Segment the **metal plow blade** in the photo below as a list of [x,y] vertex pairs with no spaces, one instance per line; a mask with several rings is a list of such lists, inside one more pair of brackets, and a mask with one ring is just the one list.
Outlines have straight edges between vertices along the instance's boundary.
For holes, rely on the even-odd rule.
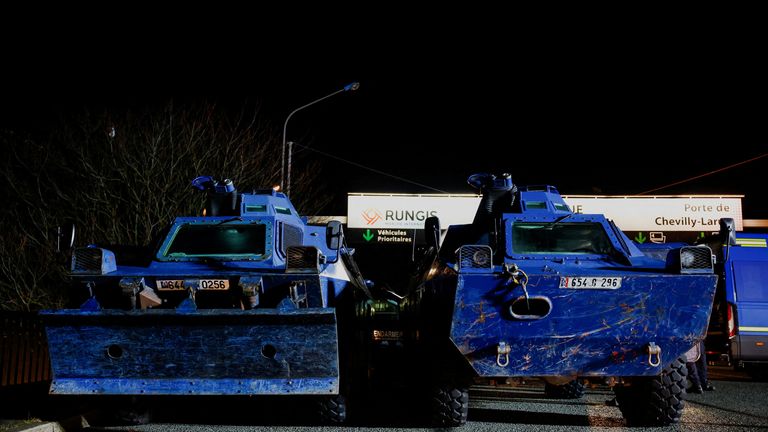
[[44,311],[40,313],[46,328],[53,373],[50,394],[187,395],[218,395],[337,394],[339,389],[339,370],[336,318],[333,308],[315,308],[289,311],[262,309],[246,311],[236,310],[200,310],[190,313],[179,313],[173,310],[84,312],[79,310]]

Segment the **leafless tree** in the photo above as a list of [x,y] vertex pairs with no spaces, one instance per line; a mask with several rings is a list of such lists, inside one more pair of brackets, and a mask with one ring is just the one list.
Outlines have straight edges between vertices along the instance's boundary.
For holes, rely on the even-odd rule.
[[[232,178],[240,189],[269,187],[279,182],[281,144],[275,128],[262,121],[258,113],[233,115],[212,105],[179,108],[170,103],[161,110],[118,114],[107,112],[96,115],[85,113],[63,121],[47,139],[31,138],[7,131],[0,136],[0,148],[6,148],[0,160],[0,178],[7,186],[0,189],[0,198],[4,204],[0,217],[4,237],[0,245],[0,309],[31,310],[62,305],[65,282],[63,264],[54,252],[56,226],[68,220],[78,224],[78,244],[149,245],[154,237],[176,216],[201,214],[204,196],[191,190],[190,181],[198,175],[211,175],[219,179]],[[317,189],[317,164],[310,162],[304,171],[294,172],[293,195],[304,199],[293,203],[304,214],[313,214],[330,200]]]

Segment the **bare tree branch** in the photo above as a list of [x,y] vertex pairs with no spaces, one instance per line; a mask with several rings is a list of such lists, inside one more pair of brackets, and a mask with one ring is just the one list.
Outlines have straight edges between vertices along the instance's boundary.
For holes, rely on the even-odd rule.
[[[32,139],[10,132],[0,133],[0,146],[9,149],[9,154],[0,160],[0,178],[10,187],[0,188],[0,202],[7,203],[0,213],[0,225],[7,234],[0,245],[0,308],[26,310],[60,306],[64,300],[66,278],[61,258],[54,253],[56,226],[66,221],[77,221],[79,245],[96,244],[148,245],[176,215],[200,215],[204,197],[191,189],[190,181],[200,175],[212,175],[218,178],[231,178],[242,187],[268,187],[279,182],[281,144],[276,128],[262,121],[256,113],[242,111],[232,116],[212,105],[178,109],[171,103],[159,111],[119,114],[107,112],[97,115],[87,112],[62,123],[50,137]],[[317,164],[309,162],[305,170],[298,170],[291,189],[301,200],[293,204],[305,211],[318,209],[330,200],[320,192]]]

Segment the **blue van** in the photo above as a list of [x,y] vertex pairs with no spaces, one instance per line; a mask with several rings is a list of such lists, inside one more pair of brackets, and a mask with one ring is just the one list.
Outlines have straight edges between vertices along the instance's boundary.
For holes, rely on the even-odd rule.
[[719,339],[725,343],[720,345],[722,357],[739,368],[744,368],[753,375],[765,375],[768,364],[768,291],[768,234],[744,233],[736,233],[735,245],[723,245],[722,256],[723,269],[711,321],[709,341],[717,340],[718,330],[722,335]]

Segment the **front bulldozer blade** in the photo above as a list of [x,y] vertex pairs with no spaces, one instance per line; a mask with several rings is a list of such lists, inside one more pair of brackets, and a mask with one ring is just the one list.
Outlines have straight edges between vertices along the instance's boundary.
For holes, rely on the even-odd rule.
[[339,390],[339,372],[337,326],[334,310],[328,307],[287,311],[271,309],[241,310],[201,310],[183,313],[172,310],[126,311],[103,310],[94,312],[75,310],[42,311],[41,316],[45,324],[53,373],[50,394],[182,395],[232,395],[337,394]]

